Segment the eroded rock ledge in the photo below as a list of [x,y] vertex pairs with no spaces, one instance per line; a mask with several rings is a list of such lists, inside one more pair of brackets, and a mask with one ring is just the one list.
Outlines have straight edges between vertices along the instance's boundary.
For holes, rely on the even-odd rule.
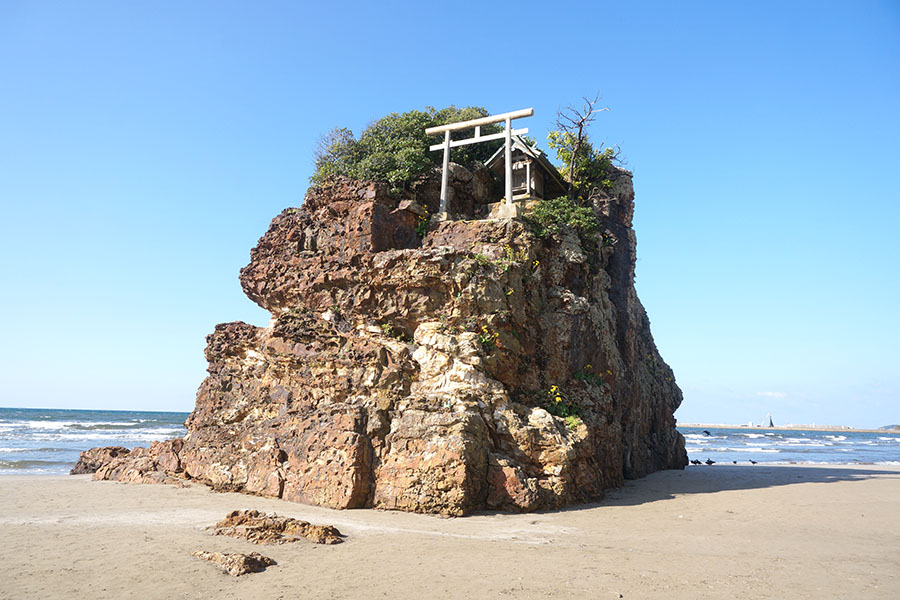
[[[423,184],[414,203],[393,199],[380,184],[340,181],[327,188],[312,188],[301,208],[282,211],[259,242],[240,277],[246,295],[273,315],[266,328],[239,322],[218,325],[207,339],[208,376],[200,387],[185,438],[115,456],[97,470],[95,478],[136,481],[197,480],[213,487],[338,508],[370,507],[458,515],[481,509],[528,511],[599,499],[605,489],[659,469],[683,467],[688,461],[673,416],[682,394],[652,341],[648,320],[634,290],[635,239],[631,224],[634,198],[630,172],[619,171],[611,196],[593,206],[604,231],[588,239],[564,228],[555,237],[536,237],[522,221],[455,220],[438,224],[421,241],[415,230],[422,207],[436,210],[436,190]],[[452,211],[464,215],[485,214],[489,188],[479,175],[454,166]],[[544,409],[558,397],[581,412],[580,418],[562,419]]]

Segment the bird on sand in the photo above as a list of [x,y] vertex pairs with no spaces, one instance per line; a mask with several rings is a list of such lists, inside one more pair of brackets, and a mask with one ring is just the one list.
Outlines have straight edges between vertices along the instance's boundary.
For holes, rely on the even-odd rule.
[[716,461],[712,461],[711,459],[707,458],[705,462],[706,465],[711,465],[715,464]]
[[689,461],[691,462],[690,463],[694,465],[700,465],[703,463],[699,460],[693,459]]
[[749,459],[749,462],[754,465],[757,464],[758,461],[752,460],[753,459]]

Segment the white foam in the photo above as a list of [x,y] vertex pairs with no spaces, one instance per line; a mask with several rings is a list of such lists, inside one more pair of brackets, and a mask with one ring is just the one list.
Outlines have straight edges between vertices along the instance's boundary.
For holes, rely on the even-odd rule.
[[740,453],[744,452],[751,453],[779,453],[780,450],[773,448],[745,447],[733,447],[722,446],[718,447],[694,448],[692,449],[696,451],[708,452],[731,453],[731,452]]
[[810,440],[808,441],[798,441],[786,440],[779,442],[775,442],[774,445],[785,448],[823,448],[833,446],[830,444],[816,443]]
[[85,431],[77,433],[39,433],[29,436],[30,439],[41,441],[73,440],[82,441],[102,441],[106,440],[115,441],[115,440],[141,442],[162,440],[167,439],[181,435],[185,431],[181,429],[168,429],[166,430],[122,433],[112,432]]
[[33,429],[61,429],[76,422],[70,421],[23,421],[19,423],[25,427]]

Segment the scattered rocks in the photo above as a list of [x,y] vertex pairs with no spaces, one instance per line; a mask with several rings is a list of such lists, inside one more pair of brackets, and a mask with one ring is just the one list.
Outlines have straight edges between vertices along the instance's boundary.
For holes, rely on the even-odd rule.
[[255,552],[250,554],[195,551],[192,556],[211,562],[217,565],[226,573],[233,576],[239,576],[251,573],[262,572],[269,566],[278,564],[272,559]]
[[343,536],[335,527],[328,525],[313,525],[308,522],[287,517],[281,517],[275,514],[270,515],[254,510],[236,510],[228,514],[225,519],[216,524],[213,531],[214,535],[223,535],[231,537],[246,539],[256,544],[280,544],[294,542],[304,538],[319,544],[334,544],[341,543]]

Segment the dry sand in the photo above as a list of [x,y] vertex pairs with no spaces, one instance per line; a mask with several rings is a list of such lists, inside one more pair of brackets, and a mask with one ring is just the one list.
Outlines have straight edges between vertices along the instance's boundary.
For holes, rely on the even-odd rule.
[[[452,519],[374,510],[337,511],[236,494],[216,494],[199,485],[187,488],[91,481],[89,477],[0,476],[0,598],[80,599],[109,598],[245,598],[602,598],[900,598],[900,467],[716,466],[658,473],[610,492],[603,502],[559,512],[518,515],[494,514]],[[212,536],[203,529],[237,508],[254,508],[338,527],[347,537],[344,544],[323,546],[305,542],[279,546],[255,546],[246,541]],[[279,563],[262,573],[234,578],[191,556],[192,551],[261,552]]]

